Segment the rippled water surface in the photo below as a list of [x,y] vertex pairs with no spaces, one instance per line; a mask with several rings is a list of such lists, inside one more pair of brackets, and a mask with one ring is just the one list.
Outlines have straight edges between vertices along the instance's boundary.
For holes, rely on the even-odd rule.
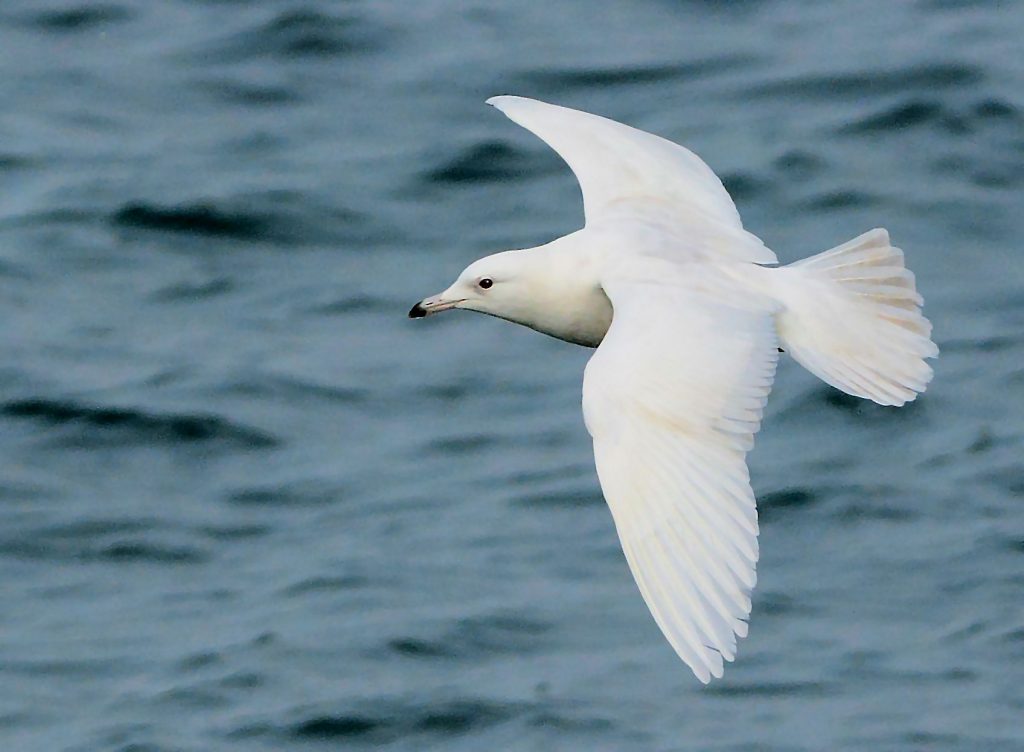
[[[0,604],[0,748],[7,750],[993,750],[1024,750],[1024,127],[1024,9],[1014,2],[639,2],[635,3],[307,2],[5,0],[0,6]],[[410,323],[405,311],[483,253],[538,243],[579,226],[579,195],[572,176],[542,144],[481,103],[493,93],[527,94],[606,114],[689,144],[724,177],[749,227],[787,262],[886,225],[917,275],[942,352],[932,390],[909,408],[890,411],[843,397],[784,362],[750,466],[763,520],[761,567],[749,637],[723,680],[702,688],[658,633],[629,576],[598,488],[578,402],[586,351],[486,317],[458,314]]]

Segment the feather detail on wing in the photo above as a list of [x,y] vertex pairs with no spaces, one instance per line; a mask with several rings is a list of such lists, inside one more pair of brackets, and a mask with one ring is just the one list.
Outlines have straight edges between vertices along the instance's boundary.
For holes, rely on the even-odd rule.
[[724,662],[735,658],[737,637],[746,636],[758,551],[758,522],[745,459],[758,429],[777,363],[777,343],[770,310],[736,308],[680,284],[619,279],[603,285],[615,312],[609,332],[587,366],[583,390],[584,417],[593,439],[598,475],[628,563],[644,599],[669,643],[703,683],[722,675]]

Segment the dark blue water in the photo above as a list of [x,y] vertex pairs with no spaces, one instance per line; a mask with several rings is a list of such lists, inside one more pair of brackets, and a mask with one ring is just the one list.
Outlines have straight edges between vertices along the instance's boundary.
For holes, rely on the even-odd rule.
[[[1011,750],[1024,749],[1024,36],[1024,7],[1013,2],[644,2],[630,3],[301,2],[4,0],[0,15],[0,750],[57,750]],[[545,241],[581,223],[577,186],[555,155],[481,101],[494,93],[520,93],[599,112],[687,143],[726,178],[748,226],[787,262],[885,225],[917,274],[942,352],[929,393],[898,411],[847,399],[785,362],[750,467],[762,514],[762,560],[749,637],[722,681],[702,688],[661,637],[629,576],[598,488],[578,403],[587,351],[470,313],[410,323],[404,313],[481,254]]]

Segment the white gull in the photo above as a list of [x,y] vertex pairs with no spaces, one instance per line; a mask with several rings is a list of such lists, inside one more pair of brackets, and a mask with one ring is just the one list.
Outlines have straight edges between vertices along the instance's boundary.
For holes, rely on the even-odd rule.
[[778,268],[775,254],[744,228],[733,202],[714,172],[692,152],[668,140],[598,116],[521,97],[499,96],[487,101],[546,142],[569,164],[581,185],[585,228],[539,247],[501,252],[473,262],[448,289],[415,305],[408,315],[417,318],[452,308],[473,310],[512,321],[568,342],[598,348],[584,371],[583,416],[593,440],[597,472],[629,566],[648,607],[672,647],[703,683],[723,674],[723,663],[736,657],[736,638],[747,634],[758,551],[758,519],[744,455],[753,447],[781,348],[811,372],[843,392],[886,405],[903,405],[924,391],[933,374],[925,359],[938,355],[913,277],[885,230],[876,229],[818,255]]

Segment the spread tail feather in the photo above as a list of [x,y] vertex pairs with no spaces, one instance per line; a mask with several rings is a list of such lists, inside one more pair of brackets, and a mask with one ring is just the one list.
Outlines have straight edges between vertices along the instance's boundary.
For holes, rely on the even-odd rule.
[[905,268],[902,250],[892,247],[885,229],[874,229],[837,247],[776,270],[777,292],[784,309],[777,315],[777,328],[783,348],[808,370],[840,391],[884,405],[901,405],[915,399],[932,379],[932,369],[924,359],[938,356],[938,349],[931,339],[931,323],[920,313],[923,300],[917,292],[913,274]]

